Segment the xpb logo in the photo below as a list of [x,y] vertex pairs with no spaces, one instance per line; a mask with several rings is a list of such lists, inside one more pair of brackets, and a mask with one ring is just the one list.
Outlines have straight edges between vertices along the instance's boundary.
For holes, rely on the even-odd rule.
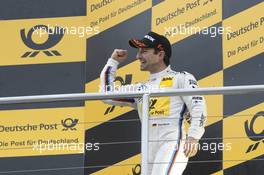
[[264,117],[264,111],[263,111],[256,113],[253,118],[250,122],[250,124],[248,120],[244,122],[245,131],[247,135],[250,140],[255,141],[255,143],[249,146],[246,152],[247,153],[254,151],[259,147],[259,144],[261,144],[261,141],[264,145],[264,131],[263,129],[260,133],[256,133],[254,130],[254,127],[256,123],[256,120],[260,117]]
[[61,130],[66,131],[70,129],[71,130],[76,130],[75,126],[77,125],[78,121],[78,119],[66,118],[68,119],[62,120],[61,119],[61,124],[62,124],[64,128]]
[[[20,32],[21,38],[24,44],[29,48],[33,50],[34,51],[26,51],[20,58],[35,57],[42,51],[46,56],[61,56],[61,53],[57,50],[49,50],[60,42],[64,35],[64,29],[56,26],[54,29],[52,29],[45,25],[38,25],[33,27],[28,31],[27,35],[24,28]],[[33,35],[37,35],[41,30],[43,33],[43,29],[48,35],[48,36],[47,40],[42,43],[37,43],[34,41],[33,40]],[[61,31],[59,32],[53,32],[55,31]]]

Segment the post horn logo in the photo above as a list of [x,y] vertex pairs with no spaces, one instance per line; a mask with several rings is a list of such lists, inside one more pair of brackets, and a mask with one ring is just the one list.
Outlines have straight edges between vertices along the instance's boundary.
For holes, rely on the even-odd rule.
[[142,165],[138,164],[136,166],[132,168],[132,175],[140,175],[141,173],[141,166]]
[[77,119],[68,118],[64,120],[61,120],[61,124],[62,124],[64,128],[61,130],[65,131],[70,130],[68,129],[73,130],[77,130],[75,127],[78,123],[79,120]]
[[[35,57],[42,51],[46,56],[61,56],[61,54],[59,51],[55,50],[47,50],[53,47],[60,42],[64,35],[64,29],[56,26],[54,29],[52,29],[45,25],[36,25],[30,29],[26,35],[25,29],[21,29],[20,32],[21,38],[23,42],[26,46],[35,51],[28,51],[24,53],[20,58]],[[38,30],[45,30],[48,35],[48,39],[43,43],[39,43],[41,44],[36,43],[32,40],[32,36],[37,34]],[[59,32],[54,32],[56,31],[61,31]]]
[[[122,86],[126,85],[131,84],[132,80],[132,74],[127,74],[126,73],[125,78],[121,77],[122,76],[117,76],[114,81],[115,82],[119,82]],[[106,115],[113,112],[115,108],[115,106],[111,106],[109,107],[105,110],[104,115]]]
[[256,133],[254,130],[254,126],[257,118],[260,117],[264,117],[264,111],[263,111],[256,113],[253,118],[250,122],[250,125],[248,120],[244,122],[245,131],[249,139],[255,142],[257,142],[249,146],[246,152],[247,153],[251,152],[256,150],[261,142],[264,144],[264,131],[263,129],[260,133]]

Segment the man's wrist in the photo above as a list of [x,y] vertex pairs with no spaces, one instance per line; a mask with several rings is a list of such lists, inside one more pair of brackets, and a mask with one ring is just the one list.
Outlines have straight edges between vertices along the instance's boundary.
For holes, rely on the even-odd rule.
[[111,58],[109,58],[107,63],[113,66],[116,66],[117,67],[120,63],[116,60],[110,57]]

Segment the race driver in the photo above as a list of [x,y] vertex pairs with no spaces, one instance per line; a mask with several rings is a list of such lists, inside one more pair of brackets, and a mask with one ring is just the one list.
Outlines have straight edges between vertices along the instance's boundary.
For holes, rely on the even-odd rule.
[[[169,97],[150,98],[149,119],[149,164],[148,175],[181,175],[186,167],[188,160],[188,158],[194,156],[198,150],[198,143],[205,130],[204,128],[206,119],[206,104],[203,96],[173,96]],[[170,66],[171,48],[171,44],[167,38],[154,32],[150,32],[141,39],[133,39],[129,40],[130,47],[131,46],[138,49],[136,57],[140,62],[140,71],[150,71],[150,77],[145,83],[141,83],[129,86],[127,89],[148,91],[148,90],[172,88],[178,89],[187,88],[194,88],[198,87],[197,82],[193,75],[186,72],[177,72],[172,70]],[[106,93],[120,90],[116,88],[114,82],[118,65],[122,62],[127,59],[128,54],[126,50],[120,49],[115,49],[107,62],[100,75],[101,85],[101,91]],[[141,119],[142,111],[142,98],[138,99],[126,99],[104,100],[104,102],[112,105],[129,106],[136,108],[138,110],[139,116]],[[184,115],[187,111],[190,115],[190,126],[186,135],[183,123]]]

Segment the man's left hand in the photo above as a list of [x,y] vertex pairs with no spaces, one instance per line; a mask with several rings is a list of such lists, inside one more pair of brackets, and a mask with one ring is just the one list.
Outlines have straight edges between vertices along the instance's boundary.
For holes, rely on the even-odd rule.
[[192,137],[188,137],[185,143],[184,148],[184,152],[186,156],[187,157],[191,157],[195,156],[198,150],[199,145],[199,141],[196,139]]

